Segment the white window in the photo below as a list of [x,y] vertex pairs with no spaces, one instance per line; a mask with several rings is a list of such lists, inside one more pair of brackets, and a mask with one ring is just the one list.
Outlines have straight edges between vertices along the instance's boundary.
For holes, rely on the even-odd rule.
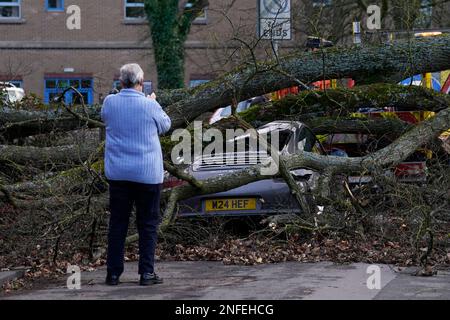
[[125,19],[134,20],[141,20],[145,19],[146,16],[144,6],[144,0],[124,0],[125,2],[125,9],[124,7],[125,15]]
[[0,0],[0,20],[13,19],[17,19],[21,18],[21,0]]

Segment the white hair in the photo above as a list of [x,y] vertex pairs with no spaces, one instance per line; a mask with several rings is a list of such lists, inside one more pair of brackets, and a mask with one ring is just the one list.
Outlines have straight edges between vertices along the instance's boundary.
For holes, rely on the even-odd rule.
[[129,64],[127,64],[121,67],[120,72],[120,80],[126,88],[132,88],[139,84],[142,84],[144,80],[144,73],[142,69],[139,64],[133,63]]

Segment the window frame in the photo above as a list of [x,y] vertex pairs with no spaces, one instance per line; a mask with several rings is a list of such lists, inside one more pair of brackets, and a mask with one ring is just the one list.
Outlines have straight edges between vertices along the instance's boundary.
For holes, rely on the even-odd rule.
[[[73,77],[44,77],[44,104],[51,104],[50,97],[51,94],[60,94],[68,87],[60,87],[59,84],[60,81],[66,81],[69,87],[71,81],[78,81],[78,88],[75,88],[82,94],[86,94],[88,99],[84,101],[86,105],[92,105],[94,102],[94,78],[90,77]],[[77,98],[73,96],[77,94],[74,93],[72,89],[71,91],[65,93],[65,103],[69,105]],[[47,88],[47,81],[55,81],[55,88]],[[90,81],[90,88],[82,88],[82,81]]]
[[124,0],[123,2],[124,14],[124,20],[127,21],[135,21],[139,22],[147,20],[146,19],[146,17],[128,17],[127,14],[127,8],[137,8],[141,7],[144,8],[144,16],[145,14],[145,3],[139,4],[141,3],[128,3],[128,0]]
[[65,7],[64,0],[57,0],[61,2],[60,3],[61,7],[54,8],[50,8],[49,5],[49,0],[45,0],[45,8],[47,12],[65,12]]
[[18,7],[19,9],[19,14],[18,16],[10,17],[6,17],[0,16],[0,21],[4,21],[19,20],[22,18],[22,0],[17,0],[17,2],[5,2],[1,0],[0,1],[0,7]]

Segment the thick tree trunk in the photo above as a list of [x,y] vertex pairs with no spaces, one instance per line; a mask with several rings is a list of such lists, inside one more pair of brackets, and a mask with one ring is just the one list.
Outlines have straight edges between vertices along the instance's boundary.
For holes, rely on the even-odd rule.
[[53,147],[42,148],[27,146],[0,145],[0,161],[10,161],[22,165],[30,165],[36,168],[42,168],[55,166],[59,168],[62,164],[66,167],[71,165],[73,166],[81,163],[85,161],[96,152],[98,145],[88,142],[78,145],[73,145]]
[[[387,118],[371,119],[360,117],[328,117],[306,118],[300,115],[295,116],[289,115],[281,115],[277,117],[267,117],[255,118],[253,112],[250,114],[244,113],[239,115],[241,119],[251,124],[256,128],[271,121],[276,120],[302,121],[305,124],[317,135],[325,134],[344,133],[374,134],[372,135],[387,134],[398,136],[410,129],[413,125],[399,119]],[[246,127],[241,127],[238,120],[232,116],[221,120],[210,126],[223,131],[227,129],[235,129],[240,128],[246,130]],[[167,136],[162,141],[169,145]],[[256,107],[251,111],[257,111],[261,107]],[[170,150],[165,151],[170,152]]]
[[445,94],[438,93],[422,87],[412,86],[405,86],[385,84],[376,84],[368,86],[361,86],[350,89],[339,89],[313,92],[309,91],[304,91],[297,95],[288,96],[281,100],[267,103],[253,107],[241,115],[247,122],[268,122],[278,119],[305,120],[315,118],[319,116],[335,116],[344,117],[362,108],[375,110],[377,109],[381,110],[387,107],[393,107],[402,111],[429,111],[436,112],[446,108],[450,103],[450,97]]
[[[0,106],[0,126],[2,127],[8,124],[13,123],[23,123],[31,121],[46,120],[48,121],[53,120],[58,120],[68,118],[74,118],[70,113],[63,109],[50,109],[41,111],[39,110],[32,111],[26,110],[14,109]],[[99,120],[101,107],[99,106],[90,106],[87,110],[89,114],[85,115],[84,111],[80,108],[74,108],[71,110],[81,116],[88,116],[95,120]]]
[[55,174],[48,178],[43,178],[31,181],[22,182],[10,185],[2,186],[3,190],[13,196],[38,197],[36,198],[51,197],[57,195],[66,195],[80,192],[94,186],[90,184],[94,180],[98,181],[99,185],[103,184],[100,178],[103,178],[104,168],[104,163],[102,159],[89,165],[78,166],[62,172]]
[[[44,134],[56,131],[70,131],[78,129],[82,127],[87,127],[91,128],[96,127],[96,125],[79,119],[64,110],[34,111],[17,110],[6,108],[0,108],[0,138],[7,142],[16,139],[40,134]],[[88,115],[90,119],[100,120],[100,106],[90,107]],[[78,109],[73,110],[81,116],[85,117],[84,111]]]
[[400,120],[392,119],[379,119],[375,120],[357,119],[334,119],[319,118],[307,120],[305,122],[312,130],[316,135],[325,134],[341,133],[354,134],[366,134],[381,135],[388,134],[398,136],[410,129],[411,129],[412,125]]

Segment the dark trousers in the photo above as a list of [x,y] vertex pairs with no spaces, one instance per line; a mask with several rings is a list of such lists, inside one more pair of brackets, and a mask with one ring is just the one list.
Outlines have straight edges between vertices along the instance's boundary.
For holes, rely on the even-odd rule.
[[124,268],[124,248],[129,224],[129,220],[132,210],[134,204],[136,208],[136,219],[139,238],[139,274],[154,272],[154,259],[157,240],[157,232],[160,221],[160,201],[161,185],[146,184],[124,181],[109,181],[110,197],[110,219],[108,239],[107,266],[108,273],[120,276],[123,272]]

